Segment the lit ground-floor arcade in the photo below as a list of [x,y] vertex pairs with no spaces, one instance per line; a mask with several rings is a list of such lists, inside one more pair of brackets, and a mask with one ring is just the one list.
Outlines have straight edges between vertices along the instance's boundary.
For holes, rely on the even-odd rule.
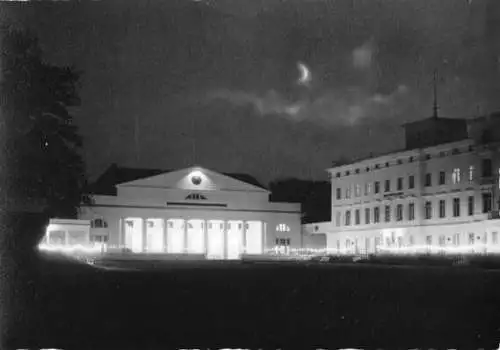
[[500,242],[499,238],[500,226],[500,220],[486,220],[477,222],[421,226],[398,227],[362,230],[328,231],[317,230],[316,234],[326,234],[327,250],[332,253],[345,254],[405,253],[476,253],[480,254],[489,253],[500,253]]

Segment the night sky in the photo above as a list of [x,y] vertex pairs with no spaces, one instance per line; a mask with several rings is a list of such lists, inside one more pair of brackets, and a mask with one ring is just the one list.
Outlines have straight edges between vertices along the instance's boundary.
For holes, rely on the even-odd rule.
[[[85,156],[90,177],[94,178],[113,162],[128,166],[173,169],[196,164],[222,172],[247,172],[266,182],[280,176],[327,179],[325,169],[339,156],[361,156],[370,153],[402,148],[402,123],[431,116],[432,110],[432,79],[434,70],[439,69],[438,91],[441,116],[463,118],[500,110],[500,0],[376,0],[316,1],[312,0],[136,1],[137,0],[71,2],[1,4],[10,21],[24,24],[38,36],[47,60],[60,65],[73,64],[84,72],[81,82],[82,105],[73,113],[85,140]],[[311,73],[310,85],[299,84],[298,62],[305,64]],[[196,141],[193,153],[193,130]]]

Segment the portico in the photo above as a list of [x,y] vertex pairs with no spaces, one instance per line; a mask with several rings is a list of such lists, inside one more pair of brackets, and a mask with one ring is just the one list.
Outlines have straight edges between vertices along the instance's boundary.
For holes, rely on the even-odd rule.
[[196,167],[175,171],[159,171],[151,176],[142,170],[132,178],[122,173],[130,173],[131,169],[114,167],[110,168],[96,183],[110,182],[115,192],[105,192],[100,188],[94,192],[92,205],[82,207],[80,218],[89,220],[93,223],[91,231],[106,231],[108,235],[108,247],[125,249],[134,253],[150,253],[203,255],[208,259],[239,259],[244,254],[262,254],[276,248],[277,242],[286,242],[287,248],[301,248],[300,204],[269,202],[269,191],[248,177],[238,174],[222,174],[200,167]]
[[265,223],[261,221],[236,220],[167,218],[128,217],[121,219],[119,245],[128,248],[135,253],[146,253],[203,254],[212,259],[237,259],[243,254],[262,254],[265,246]]

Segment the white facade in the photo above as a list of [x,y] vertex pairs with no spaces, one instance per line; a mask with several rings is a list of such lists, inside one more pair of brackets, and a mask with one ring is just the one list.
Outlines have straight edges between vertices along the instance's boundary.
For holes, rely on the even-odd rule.
[[95,236],[105,236],[109,247],[126,248],[135,253],[160,253],[201,255],[211,259],[238,259],[243,254],[261,254],[278,246],[290,248],[300,248],[302,244],[300,218],[300,204],[268,202],[269,193],[267,190],[210,170],[198,167],[194,167],[118,184],[116,196],[106,195],[93,195],[93,205],[81,207],[80,218],[93,221],[91,232]]
[[327,233],[327,248],[334,251],[352,253],[356,252],[403,251],[425,249],[468,251],[495,251],[500,248],[498,235],[500,231],[498,212],[500,161],[498,143],[478,144],[471,139],[394,153],[328,169],[332,186],[332,222],[312,224],[309,230],[315,233]]

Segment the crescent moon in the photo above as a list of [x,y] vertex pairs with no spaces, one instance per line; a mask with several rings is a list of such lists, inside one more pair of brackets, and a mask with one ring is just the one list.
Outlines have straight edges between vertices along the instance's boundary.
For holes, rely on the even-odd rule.
[[311,75],[310,71],[306,65],[302,63],[298,62],[300,63],[297,63],[297,66],[300,71],[300,76],[298,80],[298,84],[305,85],[307,85],[311,80]]

